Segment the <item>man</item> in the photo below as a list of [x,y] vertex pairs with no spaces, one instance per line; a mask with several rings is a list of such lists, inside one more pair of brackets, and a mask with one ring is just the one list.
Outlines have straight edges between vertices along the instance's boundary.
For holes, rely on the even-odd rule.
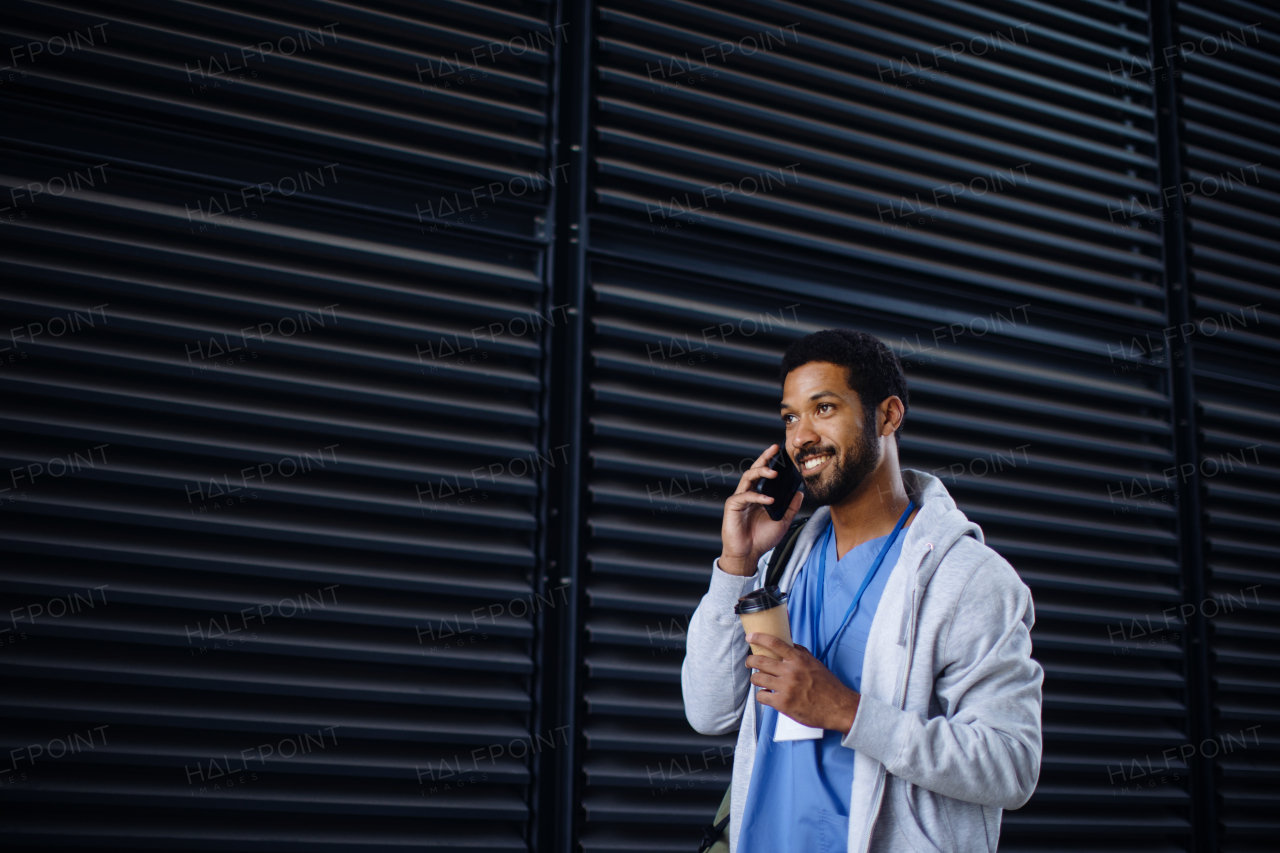
[[[996,850],[1002,810],[1020,808],[1032,796],[1040,769],[1042,668],[1030,657],[1033,608],[1030,592],[1007,562],[983,543],[981,530],[963,515],[937,477],[899,468],[897,436],[907,410],[906,381],[896,356],[874,337],[844,329],[809,334],[791,345],[782,360],[784,447],[804,476],[804,492],[797,493],[783,519],[774,523],[763,509],[774,500],[754,490],[759,479],[778,475],[767,467],[776,446],[765,450],[725,504],[721,547],[708,591],[691,620],[682,677],[686,714],[696,731],[717,736],[738,729],[731,795],[729,842],[732,853],[869,853],[971,853]],[[733,608],[738,598],[763,585],[771,551],[787,533],[805,495],[818,508],[801,530],[778,587],[786,592],[793,645],[765,634],[745,635]],[[773,650],[782,660],[751,654],[748,642]]]

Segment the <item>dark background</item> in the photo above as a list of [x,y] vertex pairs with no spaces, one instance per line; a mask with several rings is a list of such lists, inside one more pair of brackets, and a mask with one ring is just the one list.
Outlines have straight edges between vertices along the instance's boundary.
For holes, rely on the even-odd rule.
[[0,17],[0,401],[0,832],[8,849],[691,851],[729,781],[728,738],[696,736],[683,719],[678,680],[685,630],[717,552],[720,505],[748,460],[775,438],[778,356],[796,336],[837,325],[879,334],[905,361],[912,394],[901,447],[907,465],[936,472],[1036,595],[1035,657],[1044,665],[1044,760],[1036,796],[1003,820],[1002,851],[1273,851],[1280,826],[1280,597],[1276,594],[1280,492],[1280,14],[1249,2],[1142,2],[665,0],[562,6],[537,0],[100,2],[8,0]]

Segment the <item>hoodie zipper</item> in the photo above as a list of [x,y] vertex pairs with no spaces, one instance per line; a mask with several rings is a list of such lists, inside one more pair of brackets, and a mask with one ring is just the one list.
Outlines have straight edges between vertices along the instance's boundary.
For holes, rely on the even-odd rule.
[[[913,577],[911,607],[909,614],[907,640],[903,662],[899,669],[898,680],[895,690],[894,708],[901,710],[905,699],[907,676],[914,651],[915,633],[920,590]],[[887,769],[882,763],[878,771],[876,785],[872,798],[873,808],[870,812],[878,818],[886,785]],[[865,852],[869,849],[869,843],[874,821],[870,819],[865,824],[862,837],[856,850]],[[916,571],[917,576],[923,563],[933,551],[933,545],[929,542],[929,546]]]

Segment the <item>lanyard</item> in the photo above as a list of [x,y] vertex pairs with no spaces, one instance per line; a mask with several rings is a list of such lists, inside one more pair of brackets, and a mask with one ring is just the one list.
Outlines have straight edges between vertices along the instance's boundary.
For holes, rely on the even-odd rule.
[[817,588],[814,598],[816,612],[812,614],[811,622],[814,630],[814,646],[819,661],[827,666],[827,656],[847,627],[868,585],[879,569],[914,507],[914,502],[909,502],[893,531],[886,540],[875,560],[868,570],[849,606],[840,627],[825,647],[819,647],[821,617],[824,609],[827,548],[828,542],[833,536],[834,524],[829,525],[827,533],[822,542]]

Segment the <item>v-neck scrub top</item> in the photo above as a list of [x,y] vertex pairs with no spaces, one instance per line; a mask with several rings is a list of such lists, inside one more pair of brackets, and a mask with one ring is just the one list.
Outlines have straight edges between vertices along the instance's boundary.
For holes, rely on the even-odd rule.
[[[847,853],[848,814],[854,770],[855,751],[840,744],[845,733],[827,730],[821,739],[773,742],[778,711],[761,704],[759,739],[738,845],[739,853]],[[835,536],[824,533],[819,541],[827,546],[813,549],[793,584],[787,605],[793,640],[817,654],[810,611],[816,596],[821,550],[826,550],[827,577],[818,647],[826,646],[837,633],[853,598],[888,537],[881,537],[859,545],[837,561]],[[896,537],[829,658],[828,666],[844,685],[860,692],[862,666],[870,628],[887,580],[898,560],[906,534],[905,528]]]

